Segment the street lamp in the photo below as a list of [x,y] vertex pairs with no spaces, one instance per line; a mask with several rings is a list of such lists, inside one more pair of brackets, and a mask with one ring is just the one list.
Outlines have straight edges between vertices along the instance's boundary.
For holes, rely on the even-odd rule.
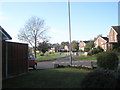
[[68,9],[69,21],[69,33],[70,45],[70,65],[72,65],[72,51],[71,38],[71,24],[70,11],[70,4],[69,0],[68,1]]

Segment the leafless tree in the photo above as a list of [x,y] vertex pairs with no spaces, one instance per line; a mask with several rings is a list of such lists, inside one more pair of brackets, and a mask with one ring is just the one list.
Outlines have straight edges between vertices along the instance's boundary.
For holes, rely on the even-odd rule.
[[47,28],[43,25],[45,24],[44,20],[39,18],[40,17],[34,17],[36,16],[32,17],[26,22],[26,23],[22,29],[20,29],[18,36],[18,38],[19,40],[27,42],[34,48],[34,53],[36,58],[36,48],[38,44],[40,41],[40,40],[44,40],[42,41],[47,40],[47,38],[46,34]]

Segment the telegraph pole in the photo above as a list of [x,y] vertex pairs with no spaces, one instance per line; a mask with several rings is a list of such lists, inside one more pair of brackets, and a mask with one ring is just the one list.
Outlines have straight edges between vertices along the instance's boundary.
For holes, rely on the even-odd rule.
[[71,23],[70,10],[70,1],[68,0],[68,9],[69,21],[69,33],[70,45],[70,49],[69,47],[70,53],[70,65],[72,65],[72,47],[71,43],[72,45],[71,40]]

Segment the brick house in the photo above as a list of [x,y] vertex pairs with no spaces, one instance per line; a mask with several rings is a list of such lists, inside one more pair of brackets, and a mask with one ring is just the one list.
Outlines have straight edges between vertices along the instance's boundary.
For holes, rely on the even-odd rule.
[[64,48],[65,50],[69,51],[69,46],[65,45]]
[[109,36],[108,34],[110,46],[112,46],[119,43],[117,42],[120,42],[120,26],[112,26],[110,29]]
[[99,46],[104,49],[104,51],[108,50],[109,43],[108,42],[108,38],[106,37],[99,37],[95,40],[94,44],[96,49],[98,46]]
[[60,48],[59,46],[55,46],[50,49],[49,50],[48,52],[59,52]]
[[81,41],[79,44],[79,50],[85,51],[84,50],[84,49],[87,43],[91,42],[89,41]]
[[55,47],[53,47],[47,52],[55,52]]

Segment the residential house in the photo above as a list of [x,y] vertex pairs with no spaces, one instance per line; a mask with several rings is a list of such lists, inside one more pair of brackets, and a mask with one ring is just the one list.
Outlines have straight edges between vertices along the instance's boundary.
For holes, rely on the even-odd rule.
[[69,47],[70,46],[66,45],[64,46],[64,50],[65,50],[69,51]]
[[55,46],[51,48],[48,52],[59,52],[60,48],[59,46]]
[[79,44],[79,50],[85,51],[84,50],[84,49],[87,43],[91,42],[89,41],[81,41]]
[[108,39],[107,37],[101,37],[101,36],[97,38],[94,43],[96,49],[98,46],[99,46],[104,49],[104,51],[108,50],[108,44],[109,46]]
[[55,46],[54,49],[55,47],[55,52],[59,52],[60,48],[60,46]]
[[53,47],[47,52],[55,52],[55,47]]
[[120,43],[120,26],[112,26],[110,29],[109,36],[108,34],[110,46],[112,46],[118,43],[119,41]]

